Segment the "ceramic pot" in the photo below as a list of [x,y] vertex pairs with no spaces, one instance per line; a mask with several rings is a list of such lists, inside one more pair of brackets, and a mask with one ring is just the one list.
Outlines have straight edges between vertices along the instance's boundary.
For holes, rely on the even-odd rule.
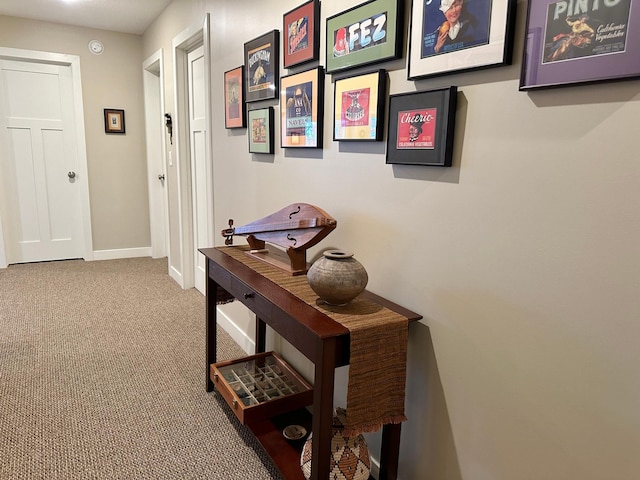
[[353,257],[353,253],[340,250],[326,250],[322,257],[315,261],[307,273],[308,282],[313,291],[324,301],[331,305],[345,305],[359,295],[366,287],[368,280],[368,275],[362,264]]
[[[363,436],[347,437],[343,436],[344,424],[344,409],[337,408],[333,419],[331,445],[330,473],[329,478],[333,479],[358,480],[369,480],[371,465],[368,446]],[[305,479],[309,480],[311,476],[312,463],[311,459],[312,453],[312,433],[306,441],[303,447],[300,460],[301,468]]]

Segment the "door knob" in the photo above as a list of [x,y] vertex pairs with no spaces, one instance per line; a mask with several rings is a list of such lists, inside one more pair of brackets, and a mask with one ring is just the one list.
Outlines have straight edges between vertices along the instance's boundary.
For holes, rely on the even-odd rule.
[[160,174],[159,173],[158,178],[160,181],[164,181],[165,180],[165,176],[164,174]]
[[68,172],[68,176],[70,179],[74,179],[76,177],[76,173],[74,171],[70,171]]

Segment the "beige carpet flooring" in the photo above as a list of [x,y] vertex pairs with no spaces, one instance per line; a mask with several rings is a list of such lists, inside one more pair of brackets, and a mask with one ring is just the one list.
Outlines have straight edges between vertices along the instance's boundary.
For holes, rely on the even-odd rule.
[[[134,480],[187,479],[264,480],[281,478],[247,428],[238,423],[217,392],[206,393],[204,379],[204,298],[197,290],[182,290],[168,277],[166,259],[137,258],[133,259],[87,262],[79,260],[19,265],[0,270],[0,480],[47,479],[121,479]],[[217,354],[220,360],[241,357],[245,353],[220,329]]]

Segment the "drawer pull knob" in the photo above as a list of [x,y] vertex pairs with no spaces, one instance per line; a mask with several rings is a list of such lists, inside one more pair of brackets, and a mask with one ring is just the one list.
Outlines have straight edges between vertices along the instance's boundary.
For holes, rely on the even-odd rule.
[[245,293],[244,295],[244,299],[254,298],[254,294],[252,293]]
[[213,379],[214,383],[218,383],[219,377],[218,379],[218,374],[216,373],[214,373]]
[[233,403],[233,408],[236,409],[238,405],[238,401],[235,399],[233,399],[232,405]]

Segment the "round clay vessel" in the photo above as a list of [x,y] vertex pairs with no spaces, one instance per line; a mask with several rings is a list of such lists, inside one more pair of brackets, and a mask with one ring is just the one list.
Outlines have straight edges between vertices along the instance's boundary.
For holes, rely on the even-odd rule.
[[345,305],[358,296],[366,287],[368,280],[368,275],[362,264],[353,257],[353,253],[341,250],[326,250],[319,259],[315,261],[307,273],[308,282],[313,291],[324,301],[331,305]]

